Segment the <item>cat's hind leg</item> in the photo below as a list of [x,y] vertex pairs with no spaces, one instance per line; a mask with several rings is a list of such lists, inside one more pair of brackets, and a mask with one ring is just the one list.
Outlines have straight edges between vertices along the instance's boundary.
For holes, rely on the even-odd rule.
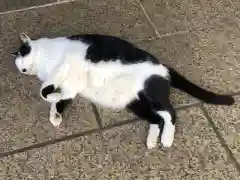
[[[157,114],[163,118],[164,122],[164,126],[162,130],[161,137],[161,143],[162,143],[164,147],[168,147],[172,146],[172,145],[174,138],[175,129],[176,113],[173,107],[170,102],[169,98],[170,92],[170,84],[169,80],[162,77],[160,76],[154,75],[152,76],[146,80],[145,85],[143,92],[143,93],[151,103],[152,106],[154,110]],[[151,131],[151,126],[150,129]]]
[[171,111],[173,110],[167,108],[163,109],[156,112],[164,119],[164,126],[162,130],[161,137],[161,142],[164,147],[171,147],[173,143],[174,139],[175,129],[175,121],[176,117],[175,115],[175,111]]
[[144,119],[142,120],[146,120],[151,123],[150,124],[147,140],[146,144],[148,149],[151,149],[156,147],[157,145],[158,138],[161,133],[161,129],[163,129],[164,125],[164,120],[153,108],[150,101],[141,93],[139,93],[139,99],[137,99],[128,104],[127,109],[128,109],[140,118]]

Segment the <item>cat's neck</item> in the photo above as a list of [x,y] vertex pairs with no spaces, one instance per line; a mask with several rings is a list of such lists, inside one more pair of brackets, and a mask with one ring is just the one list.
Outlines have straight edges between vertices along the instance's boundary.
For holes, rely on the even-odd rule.
[[51,72],[61,63],[65,61],[70,61],[69,63],[73,61],[77,61],[79,63],[85,60],[86,53],[88,46],[87,44],[83,43],[80,41],[73,41],[64,37],[60,37],[60,38],[51,39],[43,38],[45,39],[40,39],[35,42],[36,47],[37,45],[36,59],[37,75],[40,80],[44,81]]
[[43,38],[45,39],[40,39],[35,42],[36,50],[36,69],[38,78],[42,81],[44,81],[57,65],[59,62],[61,58],[63,50],[62,49],[64,48],[60,48],[59,44],[55,44],[58,42],[56,42],[52,39]]

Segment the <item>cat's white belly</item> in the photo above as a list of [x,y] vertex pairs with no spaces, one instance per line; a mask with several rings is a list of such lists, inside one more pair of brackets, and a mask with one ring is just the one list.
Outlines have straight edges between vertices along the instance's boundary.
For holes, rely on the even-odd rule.
[[139,78],[137,78],[136,74],[119,74],[108,76],[107,74],[103,75],[103,73],[102,72],[102,76],[94,76],[89,78],[85,87],[80,93],[83,96],[98,104],[99,104],[105,107],[112,108],[124,108],[129,102],[135,98],[136,98],[136,93],[140,87],[137,86],[137,82],[139,81]]
[[137,98],[137,94],[138,90],[135,85],[136,85],[136,81],[133,81],[122,84],[121,80],[117,81],[113,83],[109,82],[109,85],[108,83],[103,86],[86,88],[85,90],[81,92],[82,96],[84,96],[94,102],[105,107],[110,108],[123,108],[129,103],[136,98]]
[[143,90],[146,79],[155,74],[163,77],[167,77],[168,71],[164,66],[160,65],[154,65],[150,63],[146,62],[138,64],[130,65],[124,65],[114,62],[116,63],[83,64],[75,63],[74,62],[65,82],[62,84],[64,89],[67,89],[77,93],[93,102],[108,108],[114,108],[118,109],[125,108],[127,104],[128,104],[135,99],[138,98],[138,92]]
[[161,74],[154,72],[154,68],[149,68],[146,72],[146,69],[139,70],[133,70],[128,72],[111,73],[111,76],[107,75],[104,76],[102,72],[99,76],[95,73],[93,77],[88,81],[88,84],[85,89],[80,93],[84,96],[94,102],[108,108],[116,108],[118,109],[125,108],[127,104],[128,104],[135,99],[138,98],[138,92],[143,90],[145,81],[149,77],[154,74]]

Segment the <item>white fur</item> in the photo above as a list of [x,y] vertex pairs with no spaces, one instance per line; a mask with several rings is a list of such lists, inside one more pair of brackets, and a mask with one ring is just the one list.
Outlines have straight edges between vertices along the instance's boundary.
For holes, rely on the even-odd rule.
[[170,113],[166,111],[158,111],[158,114],[163,118],[165,123],[164,126],[161,138],[161,142],[164,147],[171,147],[173,143],[174,139],[175,127],[176,126],[172,124],[172,119]]
[[[168,69],[161,64],[155,65],[149,62],[145,62],[129,65],[124,65],[117,61],[93,63],[89,60],[85,58],[88,45],[79,41],[73,41],[63,37],[56,38],[52,39],[46,38],[39,39],[34,41],[24,35],[20,38],[31,45],[31,53],[22,58],[23,57],[16,57],[16,65],[20,72],[24,69],[28,70],[23,74],[37,75],[39,79],[43,82],[41,90],[45,87],[53,84],[61,89],[61,93],[48,94],[47,98],[41,97],[44,99],[52,103],[49,118],[50,122],[55,126],[59,126],[62,121],[62,115],[57,113],[56,104],[60,99],[73,99],[78,94],[96,103],[108,108],[112,108],[121,109],[126,107],[126,105],[136,98],[139,91],[143,89],[144,83],[145,80],[152,75],[160,75],[161,77],[168,78]],[[147,141],[147,147],[150,149],[156,147],[157,141],[160,131],[158,125],[150,125]],[[172,144],[172,136],[168,140],[167,136],[171,135],[173,131],[169,123],[171,119],[169,120],[164,117],[165,121],[166,127],[162,136],[162,142],[164,146],[168,146]],[[165,114],[160,112],[163,117]]]
[[157,146],[157,142],[160,131],[159,126],[156,124],[150,124],[148,135],[147,140],[147,147],[148,149],[152,149],[156,147]]
[[61,123],[62,122],[62,118],[61,114],[58,113],[56,107],[56,103],[52,103],[51,106],[50,110],[49,119],[52,124],[54,127],[58,127]]
[[[73,41],[63,37],[51,39],[45,38],[30,42],[32,49],[31,53],[22,59],[16,58],[16,64],[20,72],[23,68],[27,68],[27,73],[33,74],[35,73],[43,82],[43,87],[54,82],[54,84],[58,84],[60,88],[67,91],[72,91],[68,93],[69,97],[74,98],[78,93],[96,103],[109,108],[123,108],[137,96],[137,92],[143,89],[143,85],[145,80],[152,75],[156,74],[166,78],[168,77],[168,70],[162,65],[154,65],[149,62],[145,62],[132,65],[124,65],[119,62],[101,62],[96,64],[91,62],[90,60],[85,59],[86,51],[89,45],[79,42],[81,41]],[[56,100],[49,97],[49,102]],[[67,98],[63,94],[61,98]]]

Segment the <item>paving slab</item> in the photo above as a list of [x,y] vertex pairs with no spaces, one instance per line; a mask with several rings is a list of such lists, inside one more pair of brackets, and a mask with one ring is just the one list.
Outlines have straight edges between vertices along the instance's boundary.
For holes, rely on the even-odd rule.
[[207,23],[207,21],[205,20],[201,5],[199,0],[140,0],[147,13],[155,25],[160,34],[160,35],[181,31],[185,31],[193,29],[200,27],[204,27]]
[[103,128],[104,127],[106,127],[120,123],[128,121],[139,117],[137,117],[133,114],[130,112],[126,110],[124,110],[108,109],[97,105],[97,109],[99,113],[101,120]]
[[63,115],[63,122],[59,128],[54,128],[48,120],[49,110],[49,105],[41,100],[38,93],[40,86],[35,79],[27,78],[17,78],[11,73],[1,76],[1,86],[3,91],[0,97],[0,142],[0,153],[18,149],[23,147],[58,138],[75,133],[89,130],[99,128],[94,115],[93,115],[90,103],[82,98],[76,98],[71,106],[67,109]]
[[57,0],[1,0],[0,3],[0,12],[4,12],[9,11],[20,9],[34,6],[42,5],[50,3],[57,2]]
[[102,147],[99,134],[95,134],[87,137],[82,137],[76,140],[72,141],[68,141],[54,145],[18,154],[4,158],[0,160],[0,180],[30,180],[34,179],[39,180],[53,180],[57,179],[76,180],[84,179],[89,180],[97,179],[100,174],[102,170],[101,164],[102,160],[101,157],[103,157],[101,151]]
[[89,102],[80,98],[75,101],[74,105],[67,110],[64,116],[64,121],[60,129],[54,129],[48,121],[48,106],[39,97],[39,89],[40,85],[38,81],[32,77],[27,77],[19,74],[14,64],[14,61],[9,54],[15,51],[20,43],[18,36],[20,32],[26,32],[30,37],[35,38],[46,36],[52,37],[65,35],[69,35],[81,33],[94,33],[110,34],[122,37],[134,42],[141,41],[155,35],[153,30],[146,22],[145,16],[141,14],[141,10],[136,2],[126,1],[110,1],[89,0],[63,4],[55,6],[48,7],[2,15],[0,17],[0,30],[1,34],[0,41],[0,80],[1,84],[0,99],[1,109],[0,132],[1,136],[0,141],[0,152],[4,152],[16,149],[65,135],[97,128],[98,126],[94,116]]
[[[182,110],[178,112],[177,131],[173,147],[169,149],[160,147],[159,145],[158,150],[146,150],[145,143],[147,128],[146,123],[140,122],[133,124],[115,128],[107,131],[103,133],[106,140],[104,145],[107,149],[108,154],[112,156],[112,161],[114,161],[115,157],[118,159],[118,166],[122,169],[127,169],[131,168],[133,172],[137,173],[137,175],[130,173],[128,174],[132,174],[131,178],[125,178],[128,179],[134,179],[133,176],[137,179],[162,179],[197,179],[240,179],[237,172],[228,160],[224,150],[220,144],[215,134],[209,125],[208,122],[199,108],[190,108],[192,109]],[[120,176],[116,172],[112,179],[116,179]],[[124,161],[128,161],[130,165],[125,165]]]
[[240,5],[238,1],[236,0],[200,0],[201,3],[206,16],[206,19],[211,23],[213,23],[223,18],[228,17],[233,19],[235,18],[239,19],[240,17]]
[[239,164],[240,164],[240,102],[240,98],[239,96],[235,96],[236,102],[234,106],[226,107],[228,106],[218,106],[204,105],[208,113],[212,119],[217,128],[221,133],[222,136],[226,142],[228,146],[234,155]]
[[108,180],[113,179],[126,180],[130,179],[141,180],[171,180],[178,180],[182,179],[187,180],[205,180],[209,179],[214,180],[231,180],[229,179],[239,180],[240,178],[238,173],[226,156],[225,152],[200,109],[196,108],[179,111],[179,119],[177,127],[177,132],[173,147],[168,149],[163,149],[147,150],[145,146],[145,142],[147,130],[147,125],[143,122],[138,122],[118,127],[105,131],[101,134],[94,134],[78,138],[70,141],[66,141],[53,145],[6,157],[0,159],[0,179],[8,180],[31,179],[64,179]]

